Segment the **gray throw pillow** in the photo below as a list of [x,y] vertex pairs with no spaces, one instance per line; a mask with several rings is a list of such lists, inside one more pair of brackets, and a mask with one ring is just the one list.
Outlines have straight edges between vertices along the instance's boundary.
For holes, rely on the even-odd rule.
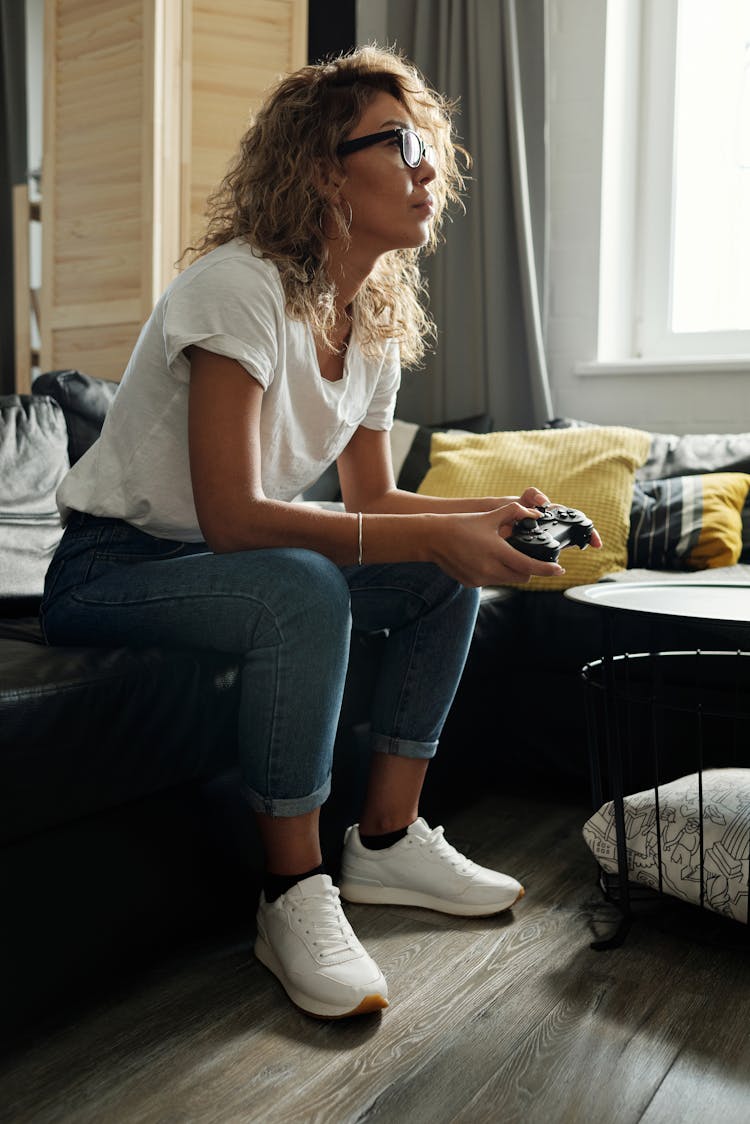
[[46,571],[62,533],[55,497],[56,490],[69,468],[67,427],[62,409],[50,398],[12,395],[0,397],[0,597],[38,596],[42,593]]

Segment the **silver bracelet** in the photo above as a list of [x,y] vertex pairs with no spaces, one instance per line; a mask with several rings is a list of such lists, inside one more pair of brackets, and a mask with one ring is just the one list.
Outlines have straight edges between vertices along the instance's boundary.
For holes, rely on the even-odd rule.
[[363,565],[363,516],[362,512],[357,512],[358,522],[358,565]]

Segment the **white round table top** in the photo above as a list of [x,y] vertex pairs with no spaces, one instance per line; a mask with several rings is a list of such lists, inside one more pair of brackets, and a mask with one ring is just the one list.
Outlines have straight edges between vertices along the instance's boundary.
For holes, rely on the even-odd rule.
[[703,582],[696,578],[695,582],[676,582],[632,583],[604,582],[571,588],[565,591],[565,596],[572,600],[608,609],[730,624],[745,623],[750,625],[750,585]]

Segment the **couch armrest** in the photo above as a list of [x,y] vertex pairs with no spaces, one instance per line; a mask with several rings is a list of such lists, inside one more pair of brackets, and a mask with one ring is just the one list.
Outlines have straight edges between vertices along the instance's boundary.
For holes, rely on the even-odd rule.
[[117,390],[118,383],[93,377],[71,369],[43,373],[34,380],[31,393],[51,397],[63,408],[68,434],[68,452],[71,466],[82,456],[98,437],[108,409]]

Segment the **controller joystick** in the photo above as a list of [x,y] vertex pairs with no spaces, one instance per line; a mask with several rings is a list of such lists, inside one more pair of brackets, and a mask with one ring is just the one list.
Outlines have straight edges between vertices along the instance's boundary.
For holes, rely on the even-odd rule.
[[529,557],[546,562],[557,562],[561,550],[570,546],[577,546],[581,549],[586,549],[590,542],[593,530],[593,523],[585,514],[575,509],[553,505],[539,507],[540,514],[538,519],[526,517],[518,521],[514,526],[513,532],[507,541],[510,546]]

